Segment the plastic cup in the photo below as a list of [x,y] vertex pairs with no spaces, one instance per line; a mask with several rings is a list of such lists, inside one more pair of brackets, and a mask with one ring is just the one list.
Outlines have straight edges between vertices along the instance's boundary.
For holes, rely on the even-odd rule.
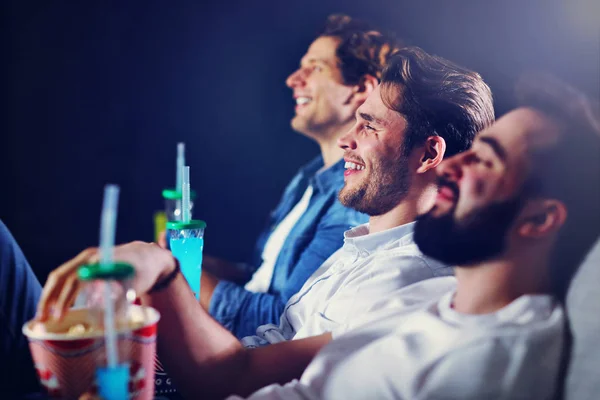
[[[165,211],[166,217],[168,222],[175,221],[181,221],[182,217],[182,194],[181,190],[169,189],[163,189],[162,195],[165,201]],[[191,190],[190,195],[190,216],[193,210],[193,200],[196,196],[195,192]]]
[[165,232],[166,228],[167,219],[166,212],[164,211],[158,211],[154,213],[154,241],[158,243],[161,235]]
[[[23,327],[23,333],[28,339],[31,353],[41,383],[51,398],[68,399],[77,399],[84,393],[94,393],[98,391],[98,383],[95,379],[96,366],[106,364],[106,357],[104,333],[99,330],[88,330],[74,334],[68,334],[69,328],[79,324],[89,324],[91,310],[86,308],[70,309],[62,321],[49,321],[44,323],[29,321]],[[155,366],[157,325],[160,318],[159,312],[152,308],[139,306],[130,306],[133,326],[117,326],[118,349],[120,358],[129,360],[129,398],[139,400],[152,400],[154,393],[154,372]]]
[[202,256],[204,241],[203,237],[206,226],[206,222],[199,220],[192,220],[186,223],[182,222],[167,222],[167,241],[172,254],[177,258],[182,272],[197,299],[199,299],[200,293],[200,284],[202,260]]

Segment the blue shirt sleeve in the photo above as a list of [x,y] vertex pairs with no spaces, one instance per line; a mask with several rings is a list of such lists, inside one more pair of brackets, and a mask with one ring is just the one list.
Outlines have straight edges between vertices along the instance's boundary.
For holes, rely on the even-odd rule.
[[298,292],[313,272],[343,244],[343,233],[351,227],[365,222],[367,217],[355,211],[344,207],[337,200],[327,212],[318,225],[314,236],[299,258],[282,290],[277,294],[251,292],[231,282],[221,281],[216,287],[212,297],[209,311],[214,318],[239,338],[255,334],[258,326],[270,323],[277,324],[289,298]]

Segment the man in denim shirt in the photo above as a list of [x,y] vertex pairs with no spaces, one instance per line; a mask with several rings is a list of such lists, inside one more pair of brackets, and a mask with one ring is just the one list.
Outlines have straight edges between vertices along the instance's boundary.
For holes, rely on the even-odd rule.
[[297,292],[318,267],[343,244],[343,232],[367,221],[367,216],[340,204],[336,196],[344,183],[344,171],[343,150],[337,146],[337,139],[353,126],[355,112],[377,85],[386,58],[397,48],[393,40],[346,16],[334,15],[329,18],[324,31],[311,45],[301,61],[299,69],[289,76],[286,83],[292,90],[296,105],[296,114],[290,123],[294,130],[314,140],[320,145],[321,154],[301,169],[287,187],[279,204],[271,215],[267,228],[259,237],[252,262],[248,264],[236,264],[206,256],[203,266],[201,302],[220,323],[240,338],[254,333],[258,325],[278,322],[288,299]]

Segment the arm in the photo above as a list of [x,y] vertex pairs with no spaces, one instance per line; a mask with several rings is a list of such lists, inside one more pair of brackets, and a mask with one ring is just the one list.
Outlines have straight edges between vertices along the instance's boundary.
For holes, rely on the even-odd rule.
[[222,398],[229,394],[247,395],[260,388],[272,383],[284,383],[300,377],[305,368],[319,350],[331,340],[331,335],[327,334],[302,340],[282,343],[252,350],[245,349],[235,337],[208,315],[204,309],[197,304],[183,277],[179,275],[168,288],[151,296],[152,305],[161,313],[158,342],[160,356],[182,392],[191,398],[200,394],[208,398]]
[[[316,228],[316,232],[296,262],[290,269],[291,273],[283,287],[279,293],[253,293],[232,282],[219,282],[215,287],[210,300],[205,302],[205,306],[210,304],[209,311],[219,322],[229,329],[239,338],[255,334],[257,327],[269,323],[278,324],[287,301],[300,290],[309,277],[343,244],[343,234],[356,220],[356,212],[343,208],[337,201],[321,219]],[[206,296],[212,291],[207,289]]]
[[41,293],[41,286],[18,245],[6,226],[0,221],[0,372],[0,387],[6,393],[21,396],[27,391],[35,391],[40,389],[28,347],[28,342],[21,332],[21,327],[28,321],[34,317],[36,305]]
[[[167,287],[157,292],[146,295],[158,282],[164,282],[176,268],[177,262],[170,252],[161,248],[157,245],[140,242],[135,242],[115,248],[114,259],[134,265],[136,272],[132,285],[138,296],[143,295],[161,314],[159,325],[158,344],[162,359],[184,393],[191,394],[194,399],[200,392],[203,397],[220,398],[230,393],[247,394],[269,383],[284,382],[299,376],[315,354],[332,338],[329,334],[300,341],[290,342],[262,349],[250,350],[244,349],[234,336],[212,319],[196,300],[182,275],[177,274]],[[97,249],[88,249],[52,272],[43,291],[38,308],[38,320],[51,319],[50,310],[54,308],[57,318],[63,318],[78,291],[77,269],[84,264],[98,261]]]

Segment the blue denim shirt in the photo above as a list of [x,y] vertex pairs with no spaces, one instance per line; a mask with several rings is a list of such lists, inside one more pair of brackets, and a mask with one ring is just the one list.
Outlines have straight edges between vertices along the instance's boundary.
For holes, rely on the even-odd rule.
[[270,323],[277,324],[289,298],[300,290],[304,283],[325,260],[343,245],[345,231],[368,220],[367,216],[341,205],[337,199],[338,193],[344,183],[344,163],[343,159],[324,171],[319,171],[323,166],[323,158],[319,156],[302,168],[286,188],[279,204],[271,214],[267,227],[258,238],[253,259],[250,263],[254,272],[262,262],[262,253],[270,234],[300,200],[309,185],[313,185],[313,193],[307,209],[291,230],[277,258],[270,286],[267,293],[256,293],[245,290],[241,285],[222,280],[216,287],[211,300],[209,311],[212,316],[239,338],[254,334],[258,326]]

